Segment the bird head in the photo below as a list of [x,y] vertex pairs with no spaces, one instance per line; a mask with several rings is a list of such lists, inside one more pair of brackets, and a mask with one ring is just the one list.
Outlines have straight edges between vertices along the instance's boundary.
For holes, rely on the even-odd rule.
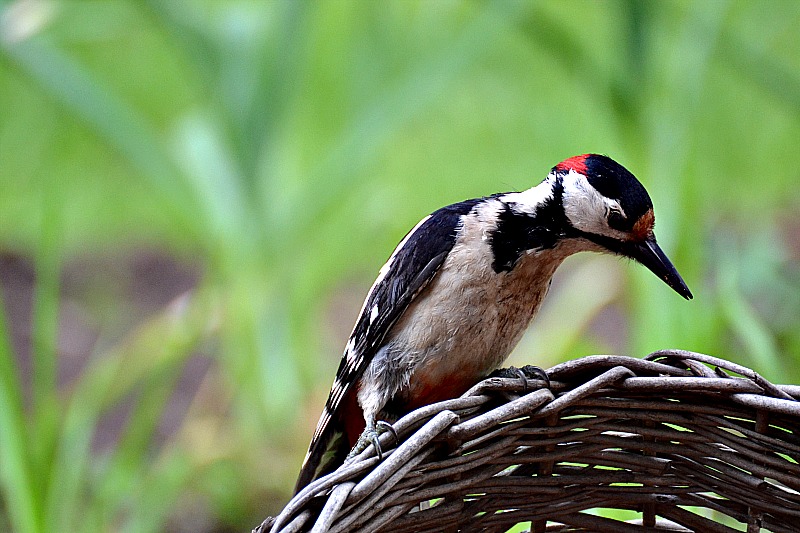
[[655,220],[652,202],[646,190],[630,171],[607,156],[595,154],[585,154],[566,159],[553,168],[547,180],[561,190],[561,201],[568,226],[567,235],[591,242],[595,248],[635,260],[646,267],[684,298],[691,299],[692,294],[676,269],[657,243],[654,231]]

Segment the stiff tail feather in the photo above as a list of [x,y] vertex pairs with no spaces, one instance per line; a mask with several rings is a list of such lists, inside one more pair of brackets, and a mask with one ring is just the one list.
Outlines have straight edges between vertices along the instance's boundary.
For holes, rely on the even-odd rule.
[[355,392],[350,392],[343,400],[338,413],[332,415],[318,436],[312,442],[297,479],[294,491],[295,495],[313,481],[335,470],[344,463],[347,455],[354,445],[365,426],[363,414],[357,401]]

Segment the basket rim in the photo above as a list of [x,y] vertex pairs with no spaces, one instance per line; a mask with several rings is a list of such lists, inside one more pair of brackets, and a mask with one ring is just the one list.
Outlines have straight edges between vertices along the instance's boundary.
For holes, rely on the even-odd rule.
[[[359,516],[342,519],[341,513],[361,503],[380,499],[380,494],[403,482],[404,476],[432,457],[437,448],[432,442],[445,442],[451,456],[435,465],[441,472],[455,473],[459,467],[468,471],[471,464],[482,456],[481,443],[495,439],[504,432],[514,431],[517,437],[547,432],[526,426],[527,421],[553,419],[575,407],[605,415],[632,409],[632,405],[652,408],[655,414],[664,405],[708,421],[722,419],[733,414],[755,419],[751,429],[733,424],[727,431],[738,432],[751,439],[758,437],[760,446],[769,446],[800,458],[800,437],[793,443],[788,435],[766,434],[772,417],[786,417],[800,423],[800,385],[775,385],[747,367],[709,355],[675,349],[656,351],[641,359],[617,355],[592,355],[560,363],[547,370],[550,384],[538,379],[490,378],[481,381],[460,397],[422,407],[404,416],[393,425],[400,442],[394,444],[391,432],[382,435],[383,459],[379,460],[371,446],[333,472],[313,482],[293,497],[274,519],[268,519],[252,531],[259,533],[303,530],[308,520],[314,519],[314,531],[325,531],[336,523],[335,531],[358,522]],[[732,463],[719,468],[751,469],[753,475],[770,476],[780,483],[783,475],[769,470],[785,466],[777,460],[759,467],[724,454],[725,449],[713,451]],[[397,505],[381,515],[385,523],[404,518],[409,502],[399,498]],[[655,399],[664,394],[698,401],[672,405]],[[658,458],[639,456],[639,468],[658,468]],[[625,434],[625,426],[607,429],[606,441],[613,442],[614,432]],[[433,496],[440,487],[434,486],[427,492],[417,492],[418,497]],[[689,523],[693,518],[680,515],[679,519]],[[726,437],[714,434],[715,441],[724,441]],[[754,482],[741,474],[743,484]],[[465,443],[469,443],[468,454],[463,456]],[[555,455],[547,460],[552,464],[558,460]],[[648,415],[654,424],[658,414]],[[507,398],[497,405],[498,395]],[[659,517],[675,521],[671,510],[672,515]],[[796,505],[800,517],[800,497]],[[322,510],[313,517],[321,502]],[[583,520],[571,515],[572,522]],[[501,486],[503,481],[491,481],[496,485]],[[737,476],[733,469],[727,476]],[[697,434],[705,432],[698,426]],[[718,505],[712,501],[703,505]]]

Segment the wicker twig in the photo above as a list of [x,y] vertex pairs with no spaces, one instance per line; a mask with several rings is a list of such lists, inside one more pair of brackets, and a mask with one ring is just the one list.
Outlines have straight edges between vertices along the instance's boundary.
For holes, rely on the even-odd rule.
[[[610,531],[800,532],[800,387],[773,384],[746,367],[706,355],[679,350],[663,350],[641,360],[618,356],[592,356],[564,363],[549,369],[550,387],[537,380],[493,378],[481,382],[462,397],[412,411],[394,426],[401,442],[378,462],[372,446],[331,474],[312,483],[290,501],[280,515],[256,528],[255,533],[374,531],[412,532],[431,531],[503,531],[520,522],[530,522],[534,532]],[[627,510],[627,515],[591,512],[600,509]],[[384,434],[381,443],[385,447],[395,446],[392,435]]]

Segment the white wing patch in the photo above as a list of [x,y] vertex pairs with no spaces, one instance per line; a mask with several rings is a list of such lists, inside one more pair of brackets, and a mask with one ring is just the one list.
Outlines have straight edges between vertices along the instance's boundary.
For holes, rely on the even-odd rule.
[[[326,406],[326,411],[331,407],[335,410],[338,406],[344,396],[347,387],[343,382],[338,379],[336,379],[333,384],[331,389],[329,401],[328,402],[329,406]],[[317,429],[319,433],[321,425],[319,425]],[[330,418],[330,415],[327,416]]]

